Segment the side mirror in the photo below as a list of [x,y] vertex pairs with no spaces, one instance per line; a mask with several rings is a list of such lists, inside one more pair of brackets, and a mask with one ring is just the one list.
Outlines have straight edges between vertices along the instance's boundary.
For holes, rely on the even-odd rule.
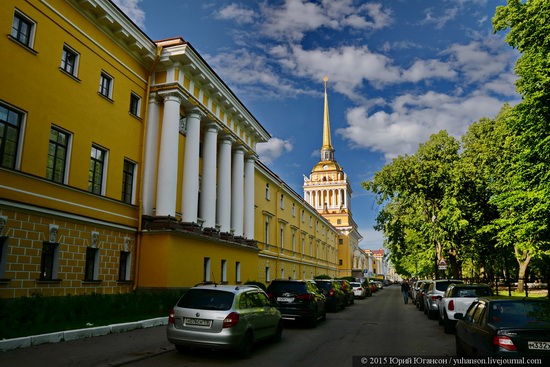
[[464,314],[460,313],[455,313],[454,316],[455,319],[460,320],[464,319]]

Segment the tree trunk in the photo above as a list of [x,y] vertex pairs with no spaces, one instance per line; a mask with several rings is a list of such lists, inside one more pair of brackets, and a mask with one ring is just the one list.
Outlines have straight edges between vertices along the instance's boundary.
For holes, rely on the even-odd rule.
[[529,250],[521,250],[514,246],[515,253],[517,261],[519,266],[518,279],[518,285],[517,292],[523,292],[525,283],[525,277],[528,265],[532,257],[532,255]]

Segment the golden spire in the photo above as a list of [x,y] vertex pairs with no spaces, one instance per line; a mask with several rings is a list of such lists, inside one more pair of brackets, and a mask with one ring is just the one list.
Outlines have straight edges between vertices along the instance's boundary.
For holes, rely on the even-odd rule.
[[333,160],[333,154],[334,150],[331,144],[331,136],[329,114],[328,102],[327,87],[328,77],[325,76],[323,80],[324,80],[324,109],[323,132],[323,145],[321,151],[321,160],[325,161],[328,160]]

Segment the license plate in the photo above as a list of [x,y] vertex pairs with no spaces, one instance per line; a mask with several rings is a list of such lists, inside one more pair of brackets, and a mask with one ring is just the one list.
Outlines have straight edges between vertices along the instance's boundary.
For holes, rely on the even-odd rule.
[[190,326],[195,326],[210,327],[211,325],[211,320],[200,319],[194,318],[185,318],[184,323],[185,325]]
[[289,303],[294,301],[294,298],[284,297],[277,297],[277,301],[280,302],[282,302]]
[[536,341],[528,341],[528,349],[543,350],[550,350],[550,342],[548,342],[542,341],[544,342]]

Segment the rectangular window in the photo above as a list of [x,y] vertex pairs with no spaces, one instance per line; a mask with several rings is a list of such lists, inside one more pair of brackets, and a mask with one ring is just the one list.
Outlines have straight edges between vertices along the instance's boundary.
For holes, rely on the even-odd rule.
[[340,238],[338,241],[341,246],[343,243],[343,239]]
[[66,178],[65,175],[66,170],[70,135],[53,126],[50,131],[50,137],[46,173],[46,179],[59,183],[65,183]]
[[62,53],[62,57],[60,69],[72,76],[76,77],[78,68],[79,54],[66,45],[64,45]]
[[203,281],[206,282],[210,281],[210,259],[209,257],[205,257],[204,259],[203,270]]
[[5,168],[14,169],[16,168],[20,136],[23,118],[23,114],[18,112],[13,109],[1,104],[0,105],[0,166]]
[[265,274],[266,282],[270,282],[271,280],[270,268],[268,265],[265,269]]
[[135,183],[135,164],[130,161],[125,159],[124,162],[123,172],[122,195],[122,201],[129,204],[133,204],[134,202],[133,195]]
[[6,261],[8,249],[8,237],[4,236],[0,237],[0,279],[4,278],[5,276]]
[[130,252],[122,251],[120,251],[119,273],[119,281],[126,281],[130,280]]
[[35,23],[27,17],[22,14],[18,12],[15,12],[12,24],[11,37],[19,42],[25,46],[32,48],[33,46],[35,27]]
[[222,259],[221,262],[221,282],[227,282],[227,261]]
[[130,107],[129,112],[133,115],[137,117],[140,117],[141,102],[141,98],[139,96],[132,92],[130,96]]
[[236,278],[236,283],[240,283],[241,281],[241,264],[240,262],[236,262],[235,270]]
[[88,191],[99,195],[103,194],[104,170],[105,172],[106,156],[107,152],[99,147],[92,146],[91,151],[91,157],[89,170]]
[[111,99],[112,99],[112,94],[113,78],[105,72],[101,72],[100,80],[99,93],[105,97]]
[[40,280],[53,280],[57,278],[57,266],[59,253],[59,245],[56,243],[44,242],[43,244],[41,258],[41,267]]
[[94,281],[98,279],[98,268],[99,258],[98,254],[99,252],[97,248],[87,247],[86,252],[85,272],[84,277],[84,281]]

